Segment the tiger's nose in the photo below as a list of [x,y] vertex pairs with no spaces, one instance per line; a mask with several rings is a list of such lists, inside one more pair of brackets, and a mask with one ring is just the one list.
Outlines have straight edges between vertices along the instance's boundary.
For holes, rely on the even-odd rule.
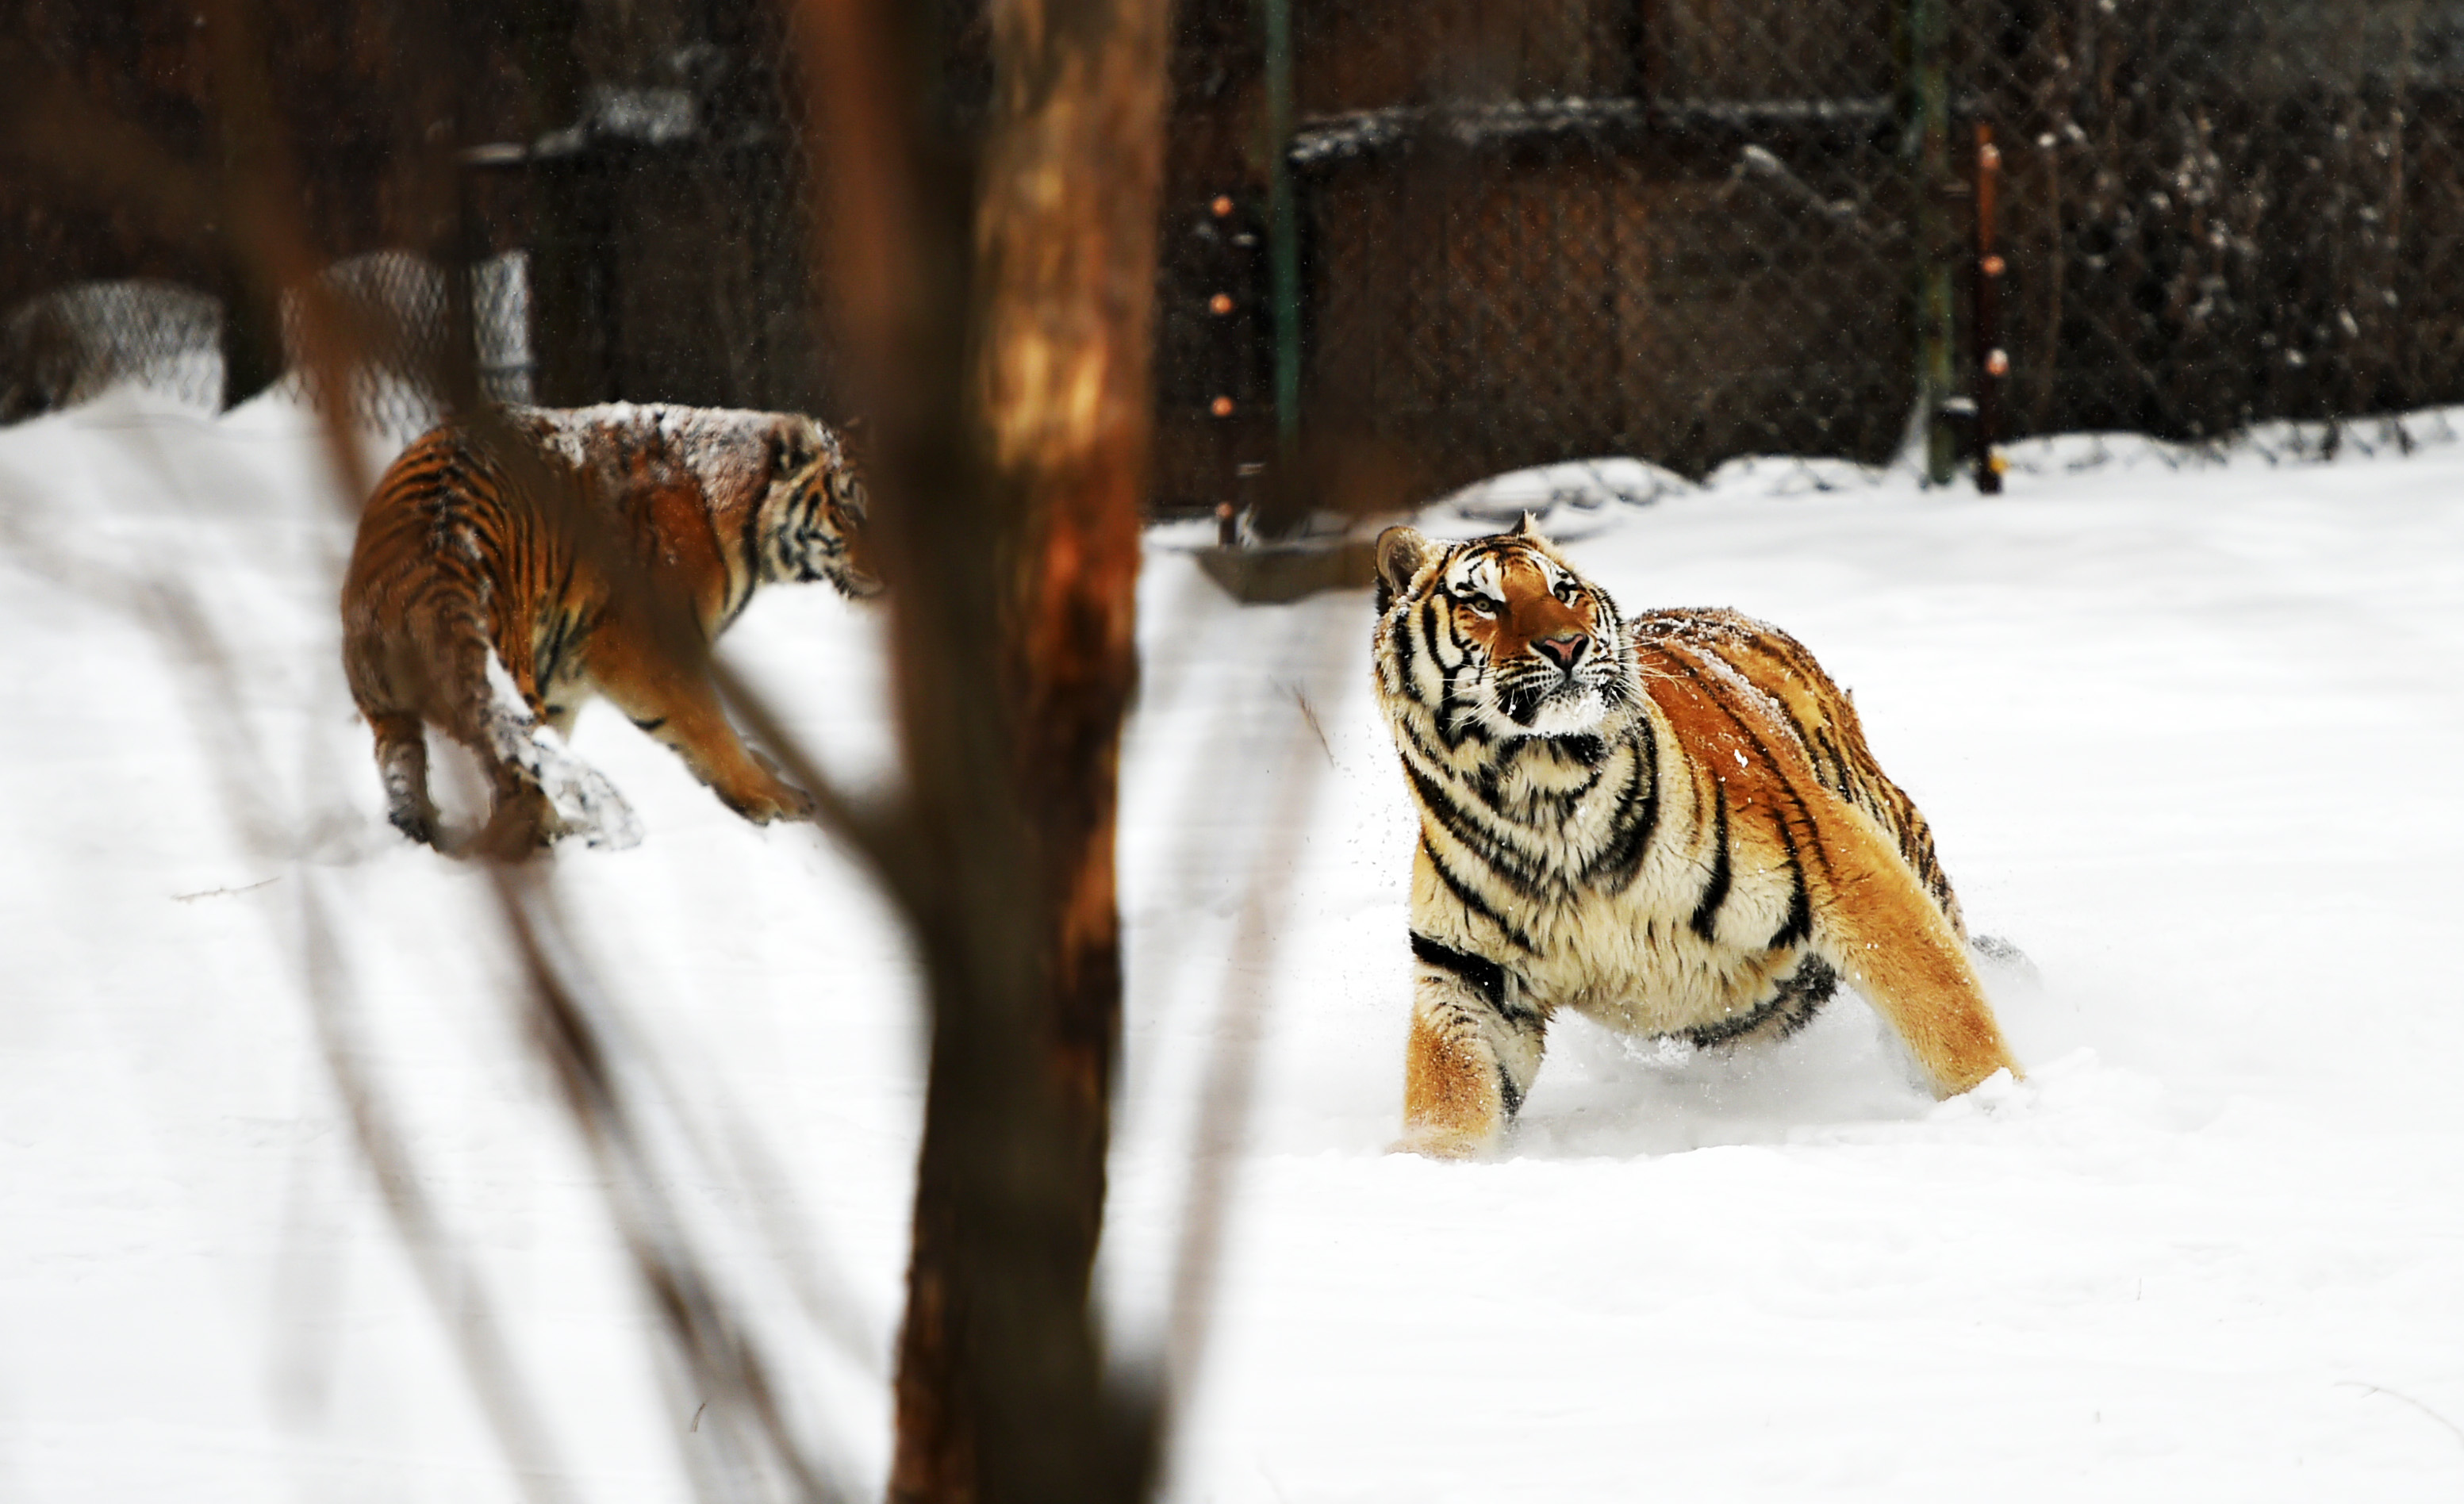
[[1586,633],[1569,631],[1535,640],[1533,647],[1566,673],[1572,673],[1590,646],[1592,640]]

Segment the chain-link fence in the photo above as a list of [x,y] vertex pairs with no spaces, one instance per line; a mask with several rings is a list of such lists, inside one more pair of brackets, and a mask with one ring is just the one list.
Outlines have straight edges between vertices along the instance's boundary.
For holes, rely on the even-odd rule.
[[2464,232],[2464,180],[2453,154],[2464,129],[2464,6],[2417,0],[2309,0],[2158,5],[2105,0],[2009,14],[1962,32],[1954,60],[1964,112],[2002,126],[2011,282],[2012,411],[2022,431],[2111,428],[2208,439],[2267,418],[2321,419],[2449,403],[2464,392],[2464,290],[2449,273]]
[[[1906,422],[1912,361],[1903,183],[1886,157],[1891,78],[1886,11],[1871,5],[1793,4],[1749,18],[1731,6],[1667,6],[1638,19],[1628,8],[1576,4],[1521,10],[1442,5],[1414,20],[1401,6],[1303,7],[1296,63],[1303,123],[1289,154],[1304,186],[1315,345],[1307,370],[1331,422],[1385,436],[1427,464],[1431,489],[1539,461],[1632,453],[1689,473],[1739,453],[1888,454]],[[1798,30],[1832,46],[1782,49],[1772,33]],[[1879,53],[1837,45],[1881,23]]]
[[[400,438],[435,420],[456,377],[473,374],[483,397],[565,405],[627,399],[830,411],[830,344],[811,314],[810,217],[824,209],[809,181],[777,8],[664,0],[535,0],[498,6],[406,7],[384,0],[259,0],[241,9],[268,37],[264,105],[285,130],[282,206],[327,263],[318,275],[351,345],[348,397],[363,423]],[[94,193],[77,145],[17,170],[0,148],[0,422],[72,405],[124,383],[212,409],[276,389],[307,400],[298,292],[252,308],[247,287],[266,270],[210,211],[234,182],[215,159],[239,155],[207,49],[190,44],[188,11],[151,0],[32,0],[23,50],[0,44],[0,82],[80,79],[99,163],[109,166],[110,129],[133,124],[180,192],[209,207],[204,221],[169,222],[157,205]]]
[[[1998,438],[2078,430],[2133,430],[2197,444],[2276,418],[2322,420],[2407,411],[2464,398],[2464,295],[2445,274],[2464,234],[2464,184],[2452,150],[2464,127],[2464,6],[2411,0],[1547,0],[1507,8],[1463,0],[1290,0],[1289,50],[1253,49],[1263,98],[1287,68],[1296,105],[1284,159],[1296,186],[1302,416],[1318,432],[1369,437],[1422,495],[1507,469],[1595,455],[1635,455],[1695,476],[1742,453],[1890,459],[1938,414],[1969,446],[1981,386],[1998,373]],[[1984,134],[1994,142],[1998,327],[1977,339],[1977,184]],[[2275,443],[2407,442],[2444,421],[2271,430]],[[1231,406],[1269,396],[1255,379]]]
[[[2264,442],[2293,449],[2443,436],[2444,420],[2345,424],[2464,399],[2464,289],[2445,275],[2464,235],[2464,0],[1186,0],[1177,9],[1173,124],[1157,304],[1157,507],[1403,505],[1497,471],[1618,454],[1693,477],[1749,453],[1886,462],[1938,429],[1965,443],[2072,431],[2132,430],[2198,445],[2280,418]],[[777,10],[669,0],[534,2],[469,22],[460,102],[393,108],[382,69],[337,87],[347,51],[293,48],[300,107],[361,122],[299,132],[357,144],[303,155],[304,189],[340,289],[384,317],[359,400],[397,430],[433,411],[434,394],[401,377],[437,356],[452,305],[440,266],[475,265],[471,314],[483,391],[562,404],[622,398],[837,410],[829,338],[811,308],[811,219],[828,207],[805,162]],[[233,399],[265,384],[216,378],[251,343],[212,256],[26,230],[0,269],[0,418],[77,401],[117,380]],[[437,109],[455,123],[447,176],[460,220],[386,176],[388,163],[432,150]],[[1980,126],[1998,151],[1993,328],[1978,327]],[[981,101],[979,3],[948,0],[954,103]],[[386,7],[262,0],[303,33],[366,31]],[[61,67],[108,68],[117,33],[54,27]],[[23,228],[62,222],[17,188],[0,209]],[[1626,466],[1607,487],[1652,489],[1660,471]]]

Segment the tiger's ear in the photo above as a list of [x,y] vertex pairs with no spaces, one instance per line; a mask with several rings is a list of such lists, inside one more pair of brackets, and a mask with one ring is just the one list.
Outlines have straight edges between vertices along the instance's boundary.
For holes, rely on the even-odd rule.
[[1399,525],[1385,529],[1376,542],[1376,611],[1381,617],[1438,550],[1438,545],[1412,527]]
[[1512,536],[1536,539],[1540,537],[1536,518],[1532,512],[1525,510],[1517,525],[1512,531]]
[[811,466],[818,453],[811,420],[796,415],[782,415],[772,427],[769,438],[771,479],[775,481],[798,475]]

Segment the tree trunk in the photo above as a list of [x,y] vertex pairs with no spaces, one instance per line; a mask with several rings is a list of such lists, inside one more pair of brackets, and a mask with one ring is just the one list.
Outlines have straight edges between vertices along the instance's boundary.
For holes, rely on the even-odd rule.
[[[897,1393],[898,1432],[891,1497],[911,1501],[1084,1500],[1135,1496],[1147,1468],[1130,1417],[1109,1400],[1088,1294],[1101,1223],[1121,986],[1113,860],[1118,741],[1134,680],[1134,593],[1149,428],[1149,320],[1161,135],[1164,26],[1156,0],[1101,0],[1047,7],[1019,0],[993,8],[996,102],[979,182],[974,276],[979,303],[971,377],[987,474],[1013,545],[994,565],[1007,603],[1003,677],[1012,697],[1011,779],[1023,825],[1026,886],[1012,896],[1034,917],[1024,1027],[955,1038],[950,1014],[937,1021]],[[988,1074],[1032,1073],[1005,1090]]]
[[877,543],[890,590],[894,677],[910,773],[913,871],[903,887],[935,1010],[890,1495],[899,1501],[1099,1500],[1141,1495],[1151,1471],[1152,1407],[1107,1375],[1088,1297],[1100,1226],[1122,985],[1112,857],[1119,737],[1134,680],[1134,594],[1150,423],[1150,321],[1163,122],[1165,25],[1162,0],[994,0],[995,100],[973,171],[972,226],[957,210],[972,144],[940,137],[913,86],[931,77],[941,43],[884,0],[807,0],[799,17],[817,129],[841,213],[825,255],[850,369],[865,373],[867,409],[879,429]]

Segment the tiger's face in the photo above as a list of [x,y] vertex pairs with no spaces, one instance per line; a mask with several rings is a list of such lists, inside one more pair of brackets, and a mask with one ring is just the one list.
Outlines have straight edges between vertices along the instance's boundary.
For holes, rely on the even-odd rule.
[[1449,721],[1480,721],[1492,735],[1559,737],[1590,734],[1628,697],[1629,664],[1621,620],[1606,595],[1576,574],[1532,529],[1529,518],[1515,532],[1446,546],[1407,528],[1389,529],[1378,543],[1382,642],[1398,633],[1410,633],[1419,652],[1396,655],[1410,660],[1404,692],[1446,708]]
[[764,504],[762,564],[766,578],[780,582],[829,582],[845,595],[859,599],[878,594],[883,584],[871,567],[863,539],[869,498],[858,468],[842,444],[816,425],[798,425],[801,431],[781,436],[775,463],[778,479]]

